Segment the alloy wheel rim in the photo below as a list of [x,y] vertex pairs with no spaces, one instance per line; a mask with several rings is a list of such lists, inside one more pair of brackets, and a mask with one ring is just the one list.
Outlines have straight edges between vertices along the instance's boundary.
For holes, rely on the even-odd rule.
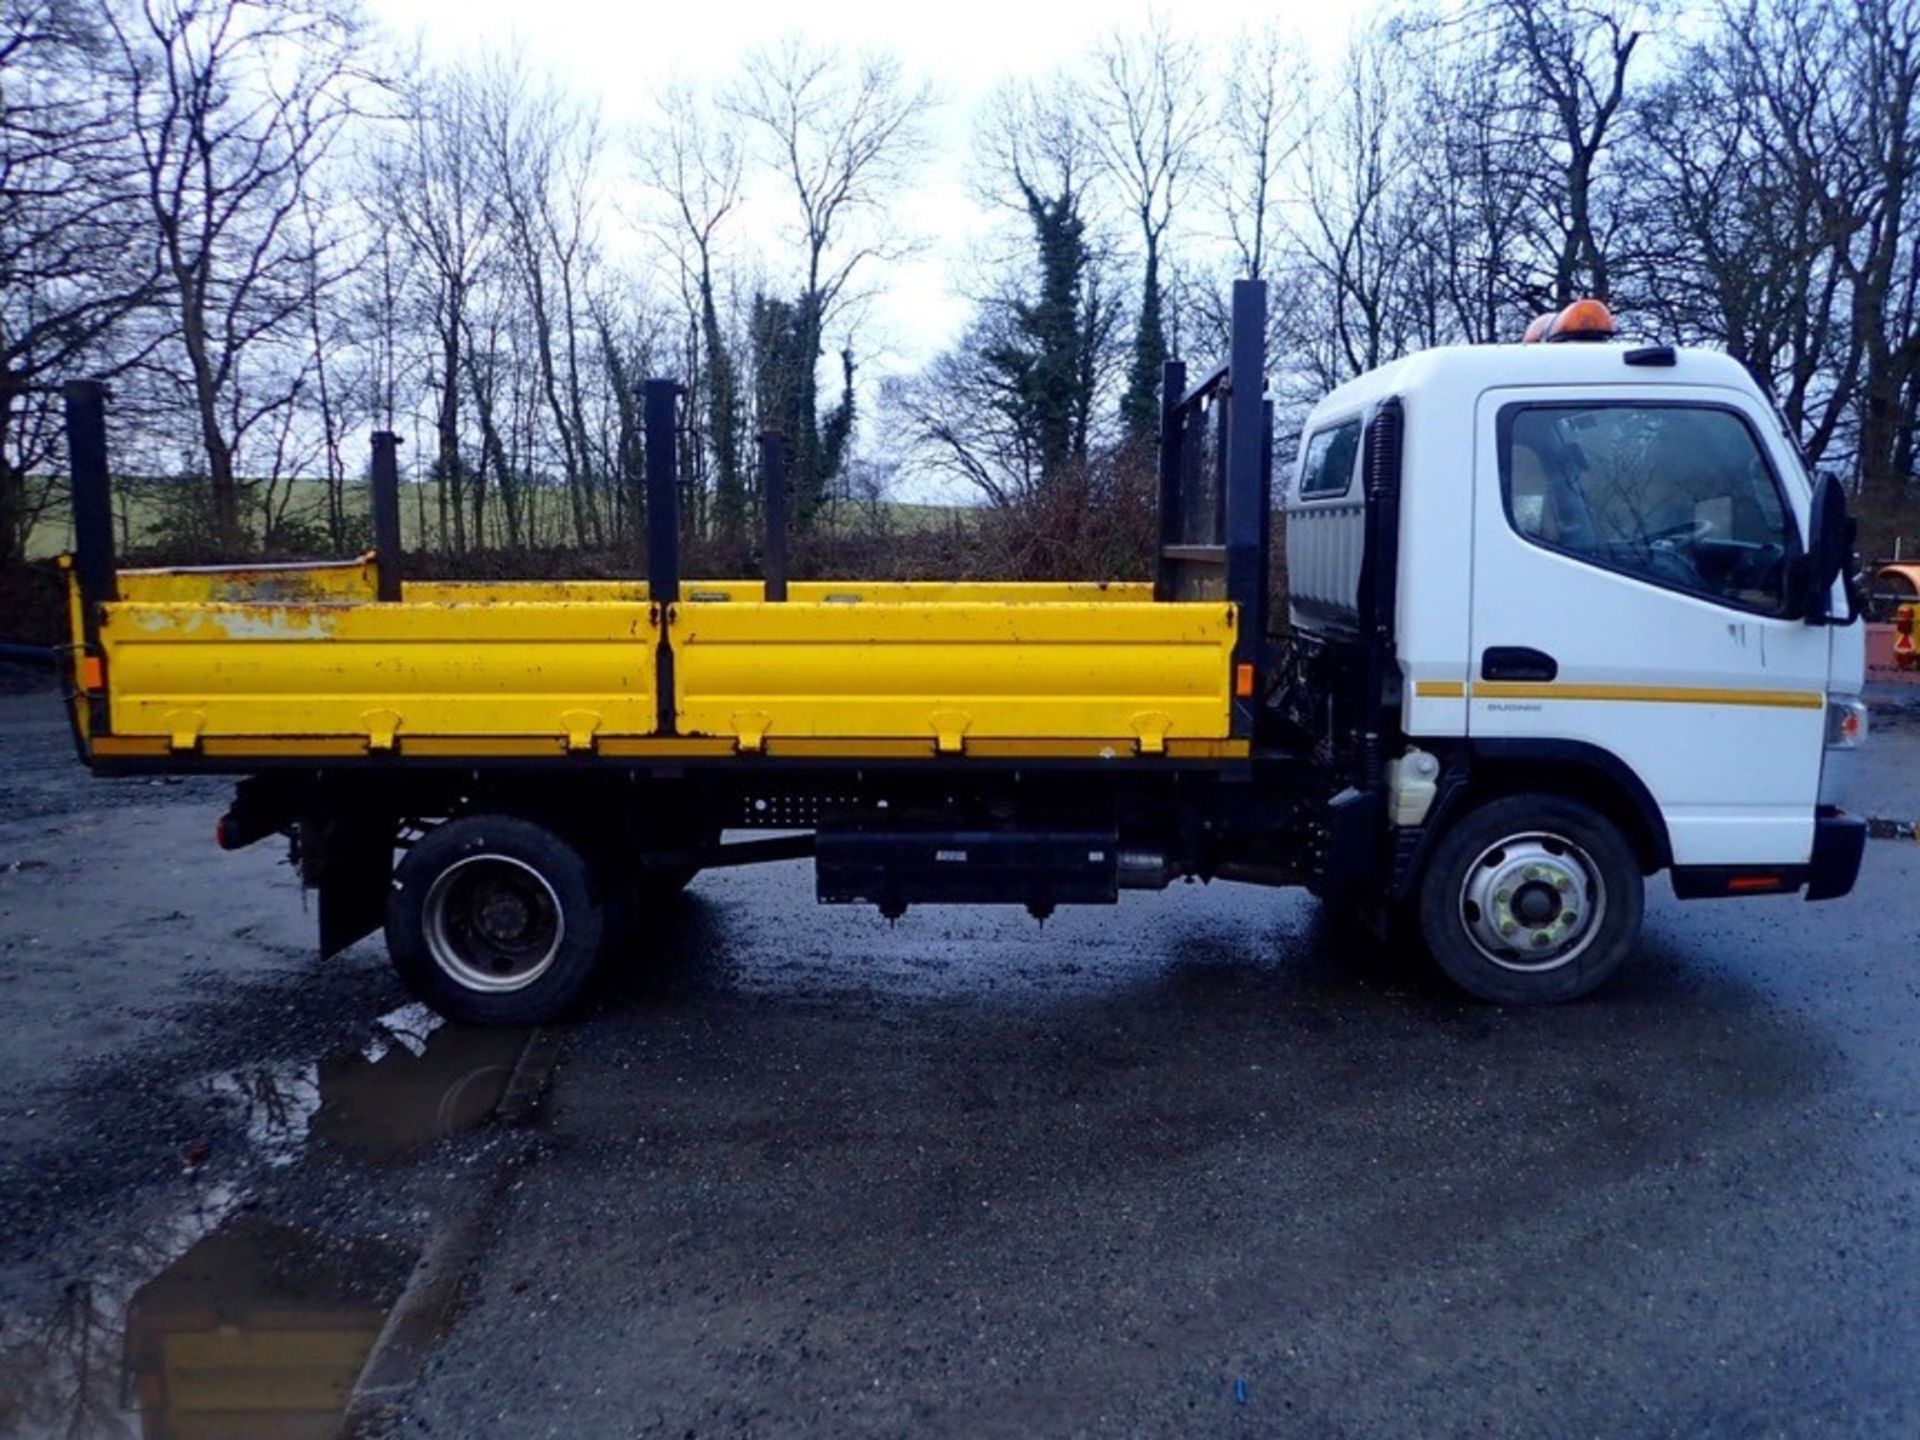
[[1590,945],[1604,918],[1607,898],[1599,867],[1583,848],[1561,834],[1532,830],[1510,836],[1486,847],[1468,868],[1460,888],[1458,909],[1465,934],[1484,958],[1506,970],[1530,974],[1546,973],[1571,963]]
[[538,870],[517,858],[493,852],[465,857],[444,869],[430,886],[424,906],[424,929],[430,955],[443,972],[465,988],[486,993],[509,993],[529,987],[552,967],[565,936],[565,918],[555,889]]

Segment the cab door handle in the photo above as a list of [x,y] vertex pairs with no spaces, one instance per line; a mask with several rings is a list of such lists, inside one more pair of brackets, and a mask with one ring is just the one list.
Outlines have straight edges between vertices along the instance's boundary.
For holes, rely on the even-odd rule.
[[1542,651],[1528,647],[1488,647],[1482,654],[1481,679],[1488,681],[1551,682],[1558,677],[1558,665],[1554,657]]

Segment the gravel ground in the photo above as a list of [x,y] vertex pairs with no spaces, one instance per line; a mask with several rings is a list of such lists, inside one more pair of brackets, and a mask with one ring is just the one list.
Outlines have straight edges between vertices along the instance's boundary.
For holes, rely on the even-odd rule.
[[[1587,1005],[1514,1014],[1466,1003],[1416,969],[1326,925],[1308,899],[1224,885],[1127,896],[1118,910],[1065,910],[1042,929],[1016,911],[919,909],[893,927],[866,911],[817,910],[803,864],[703,876],[561,1043],[561,1066],[531,1131],[487,1123],[523,1039],[451,1030],[409,1005],[372,944],[321,966],[294,879],[271,844],[221,856],[207,839],[225,787],[90,781],[74,763],[56,704],[43,690],[0,698],[0,1434],[127,1435],[179,1427],[209,1345],[230,1388],[281,1362],[326,1426],[421,1251],[458,1216],[482,1217],[459,1308],[417,1387],[374,1428],[409,1435],[1422,1433],[1911,1433],[1920,1427],[1920,1242],[1912,1221],[1920,1154],[1919,847],[1876,840],[1858,894],[1832,906],[1777,899],[1680,906],[1655,887],[1644,954],[1626,981]],[[1852,807],[1883,814],[1920,797],[1920,719],[1883,712],[1874,746],[1837,779]]]
[[[276,1384],[293,1413],[239,1412],[240,1433],[324,1433],[414,1260],[447,1217],[490,1191],[518,1141],[483,1124],[526,1037],[455,1031],[410,1002],[371,943],[321,966],[293,873],[272,844],[222,855],[210,838],[229,791],[222,781],[95,781],[77,764],[55,695],[0,668],[0,857],[0,1289],[0,1436],[88,1437],[199,1433],[193,1391],[226,1407]],[[261,1334],[301,1316],[291,1339],[262,1346]]]
[[804,865],[701,879],[656,964],[575,1029],[552,1099],[545,1153],[493,1217],[467,1307],[412,1401],[407,1433],[444,1435],[757,1434],[1893,1434],[1920,1430],[1920,1241],[1912,1219],[1920,1159],[1920,979],[1915,970],[1920,853],[1910,842],[1875,841],[1858,895],[1827,907],[1791,899],[1650,906],[1647,949],[1627,981],[1592,1003],[1511,1014],[1471,1004],[1323,924],[1308,900],[1225,886],[1127,898],[1117,912],[1067,912],[1044,929],[991,911],[916,912],[894,930],[864,913],[812,912]]

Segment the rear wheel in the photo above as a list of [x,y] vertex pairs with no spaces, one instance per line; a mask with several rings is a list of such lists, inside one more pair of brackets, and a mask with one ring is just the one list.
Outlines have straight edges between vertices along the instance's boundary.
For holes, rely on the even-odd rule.
[[571,843],[538,824],[512,816],[476,814],[458,817],[436,827],[410,849],[397,868],[388,901],[386,930],[390,957],[401,977],[418,997],[448,1018],[480,1024],[533,1025],[558,1017],[580,999],[594,976],[605,930],[605,908],[587,863]]
[[1503,1004],[1550,1003],[1584,997],[1613,977],[1629,957],[1640,930],[1644,898],[1643,878],[1631,845],[1611,819],[1584,803],[1546,794],[1521,794],[1493,800],[1468,813],[1441,838],[1419,886],[1419,920],[1422,937],[1440,967],[1456,984],[1481,999]]

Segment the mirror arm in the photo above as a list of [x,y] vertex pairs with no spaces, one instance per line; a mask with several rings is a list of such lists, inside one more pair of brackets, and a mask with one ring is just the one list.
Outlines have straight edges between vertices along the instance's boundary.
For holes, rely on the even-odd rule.
[[1865,601],[1859,585],[1859,566],[1857,553],[1858,521],[1850,515],[1845,520],[1843,549],[1839,573],[1847,608],[1845,618],[1837,622],[1842,625],[1851,625],[1865,614]]
[[1796,558],[1794,578],[1795,591],[1799,598],[1797,609],[1802,620],[1809,625],[1822,626],[1830,623],[1829,609],[1830,587],[1822,587],[1816,583],[1817,559],[1810,550]]

